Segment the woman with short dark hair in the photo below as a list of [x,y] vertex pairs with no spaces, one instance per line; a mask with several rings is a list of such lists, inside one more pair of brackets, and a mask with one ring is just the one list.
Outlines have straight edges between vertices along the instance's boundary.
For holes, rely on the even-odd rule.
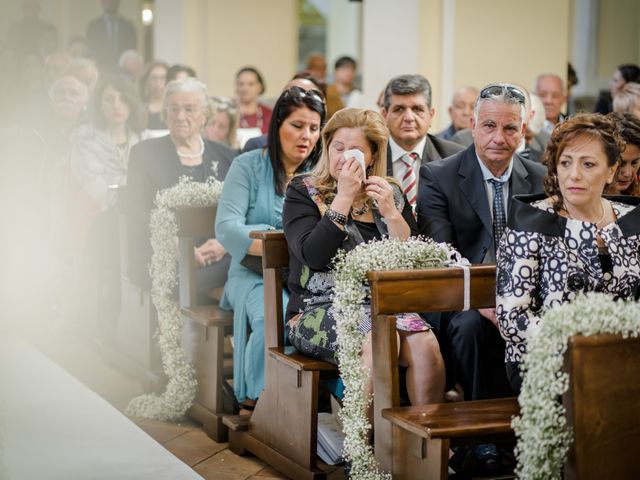
[[519,391],[521,384],[520,363],[527,350],[528,339],[537,331],[541,317],[546,310],[570,301],[583,292],[604,292],[621,299],[640,298],[640,200],[632,197],[605,198],[603,190],[614,181],[624,144],[614,120],[599,114],[579,114],[556,126],[546,149],[544,161],[548,168],[545,184],[545,195],[515,196],[509,212],[508,225],[501,239],[497,257],[497,304],[496,313],[501,333],[506,341],[506,369],[514,390]]

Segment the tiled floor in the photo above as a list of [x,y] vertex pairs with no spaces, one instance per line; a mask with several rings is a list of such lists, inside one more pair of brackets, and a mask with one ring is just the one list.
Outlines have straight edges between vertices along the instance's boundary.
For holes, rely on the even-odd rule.
[[173,424],[147,420],[137,422],[139,426],[171,452],[191,467],[205,479],[228,480],[255,479],[261,480],[286,478],[254,457],[239,457],[229,450],[227,444],[219,444],[210,439],[197,425],[189,422],[182,424]]

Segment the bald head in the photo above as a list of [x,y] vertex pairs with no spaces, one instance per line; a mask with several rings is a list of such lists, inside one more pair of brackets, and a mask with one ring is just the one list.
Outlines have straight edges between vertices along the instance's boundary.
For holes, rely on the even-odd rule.
[[564,83],[561,77],[555,74],[546,73],[539,76],[536,82],[536,93],[542,101],[545,109],[545,116],[547,120],[553,124],[558,122],[562,107],[566,100],[566,96]]

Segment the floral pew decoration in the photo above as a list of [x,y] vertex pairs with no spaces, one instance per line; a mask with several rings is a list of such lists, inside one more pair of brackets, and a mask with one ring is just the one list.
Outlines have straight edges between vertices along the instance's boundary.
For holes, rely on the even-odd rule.
[[158,314],[158,332],[157,337],[161,353],[163,369],[169,379],[165,391],[159,395],[154,393],[141,395],[131,400],[125,411],[128,415],[163,421],[176,421],[182,419],[195,400],[197,385],[193,366],[188,363],[182,343],[183,321],[179,304],[173,292],[177,283],[177,252],[175,240],[178,232],[175,211],[177,207],[216,206],[223,186],[222,182],[210,177],[203,183],[194,181],[187,177],[181,177],[179,183],[174,186],[158,192],[150,219],[151,244],[153,252],[150,265],[150,271],[152,282],[151,297]]
[[523,383],[519,399],[521,414],[512,421],[518,442],[516,449],[517,463],[516,476],[523,479],[560,479],[573,436],[566,417],[566,409],[558,399],[569,389],[569,375],[562,371],[564,358],[570,336],[579,335],[618,334],[625,338],[640,336],[640,304],[633,302],[614,301],[610,296],[600,293],[590,293],[579,297],[573,303],[561,305],[546,312],[541,321],[539,330],[529,342],[528,351],[523,360]]
[[447,244],[437,243],[430,239],[414,238],[404,241],[389,238],[362,244],[349,252],[340,252],[335,259],[335,283],[334,306],[336,313],[336,328],[339,347],[338,358],[340,374],[345,386],[343,405],[340,415],[345,435],[344,448],[344,457],[351,465],[350,476],[355,479],[373,479],[392,478],[388,473],[379,472],[372,448],[367,439],[371,427],[365,413],[373,398],[366,394],[366,385],[369,374],[362,366],[360,358],[364,336],[356,329],[364,314],[363,304],[368,293],[366,288],[368,271],[381,270],[408,270],[440,267],[462,263],[461,255]]

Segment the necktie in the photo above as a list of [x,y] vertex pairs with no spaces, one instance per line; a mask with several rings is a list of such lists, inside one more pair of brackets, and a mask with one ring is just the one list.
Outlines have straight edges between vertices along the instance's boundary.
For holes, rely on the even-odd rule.
[[506,219],[503,196],[503,184],[505,183],[494,179],[489,179],[494,188],[493,207],[493,224],[494,246],[496,253],[496,255],[499,243],[506,226]]
[[418,187],[417,177],[413,165],[414,162],[419,156],[414,152],[403,155],[405,156],[401,157],[403,168],[400,173],[401,177],[401,184],[403,191],[414,211],[415,211],[417,196],[417,185]]

